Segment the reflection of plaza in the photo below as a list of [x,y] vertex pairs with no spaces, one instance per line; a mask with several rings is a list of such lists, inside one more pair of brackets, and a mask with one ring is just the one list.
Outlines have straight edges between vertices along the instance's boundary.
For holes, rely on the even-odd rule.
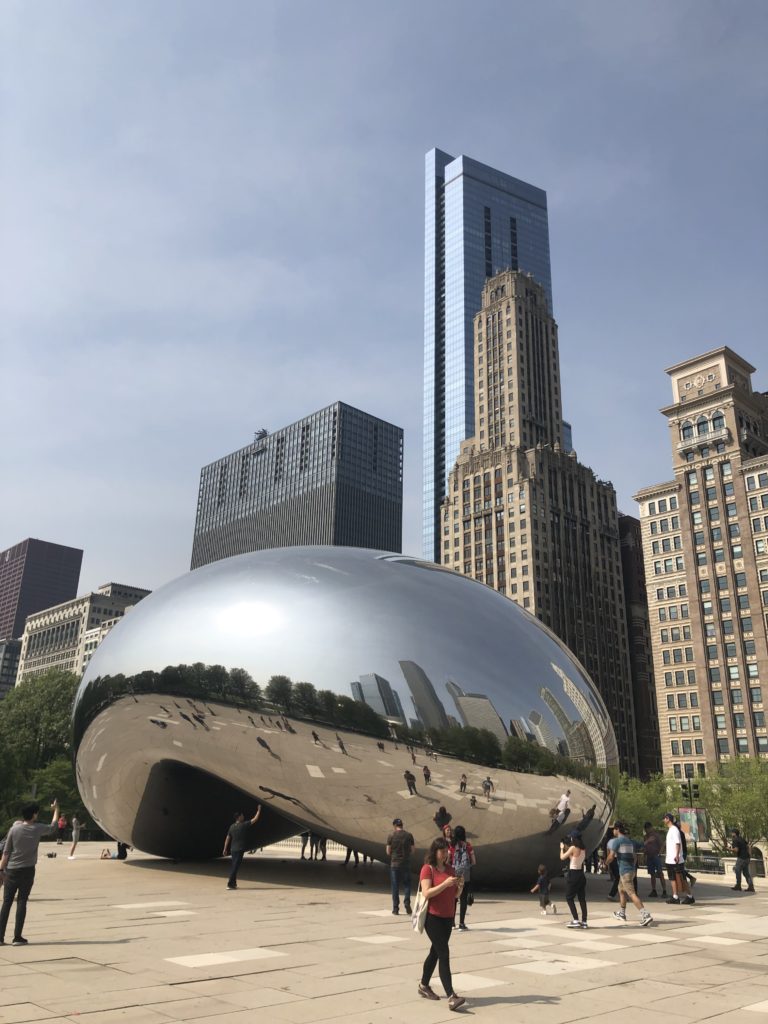
[[[464,824],[473,843],[484,850],[476,880],[501,883],[524,882],[540,861],[557,868],[557,838],[541,836],[541,821],[567,784],[575,806],[597,804],[601,809],[589,838],[596,843],[611,810],[602,793],[585,781],[491,768],[442,753],[437,757],[424,746],[408,747],[387,737],[381,739],[327,723],[313,723],[276,710],[248,711],[218,701],[180,700],[163,693],[136,693],[117,698],[118,682],[113,703],[84,731],[78,753],[78,779],[96,821],[116,837],[160,856],[182,858],[216,856],[233,810],[257,800],[265,804],[259,838],[265,845],[307,828],[384,861],[384,844],[393,816],[401,817],[416,839],[418,861],[434,836],[434,813],[444,805],[456,824]],[[496,787],[491,802],[482,796],[482,780],[489,774]],[[410,794],[402,776],[409,769],[417,775],[417,793]],[[431,782],[426,786],[421,777],[423,765],[430,768]],[[459,790],[462,773],[469,777],[466,793]],[[192,814],[202,827],[189,830],[188,823]]]

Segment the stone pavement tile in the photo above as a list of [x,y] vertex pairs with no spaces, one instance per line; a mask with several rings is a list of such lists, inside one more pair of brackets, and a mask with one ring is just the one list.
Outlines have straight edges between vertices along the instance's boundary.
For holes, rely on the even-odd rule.
[[[723,1013],[739,1011],[749,999],[745,995],[740,985],[736,985],[715,989],[711,988],[689,991],[682,1000],[681,1004],[685,1013],[689,1014],[695,1019],[701,1019]],[[661,1018],[666,1018],[669,1013],[669,1000],[660,999],[643,1003],[652,1015],[659,1014]]]
[[705,968],[690,970],[690,972],[684,962],[682,966],[686,983],[695,986],[716,986],[730,984],[737,986],[743,982],[750,980],[763,970],[759,966],[752,970],[718,964],[713,964]]
[[202,1019],[227,1012],[231,1009],[231,1005],[224,1001],[219,997],[202,996],[192,997],[178,1000],[152,1004],[152,1003],[145,1004],[145,1008],[149,1010],[157,1010],[171,1019],[177,1021],[186,1021]]
[[751,1004],[743,1007],[744,1010],[768,1015],[768,1000]]
[[399,1007],[402,1016],[402,1007],[418,1001],[426,1004],[427,1000],[419,999],[417,991],[417,983],[415,981],[410,992],[401,986],[394,986],[313,998],[280,1005],[274,1012],[283,1020],[295,1024],[309,1024],[314,1021],[344,1019],[352,1013],[374,1013],[378,1010],[389,1007]]
[[[135,1008],[107,1010],[82,1014],[74,1018],[79,1024],[169,1024],[171,1018],[154,1010],[150,1010],[146,1007],[133,1007]],[[72,1024],[72,1017],[69,1022]]]
[[44,998],[36,997],[37,1003],[45,1008],[69,1015],[77,1015],[95,1011],[134,1007],[165,1002],[172,1002],[186,998],[189,994],[178,991],[178,987],[167,986],[144,987],[107,991],[88,992],[81,990],[72,995],[62,996],[60,990]]
[[17,1003],[0,1007],[0,1024],[19,1024],[19,1022],[30,1022],[48,1020],[53,1016],[49,1011],[29,1002]]
[[[593,1012],[578,1018],[570,1018],[568,1024],[615,1024],[615,1011],[604,1013],[599,1012],[600,1007],[593,1007]],[[647,1024],[650,1018],[647,1010],[641,1005],[627,1007],[621,1011],[622,1024]],[[688,1013],[685,1008],[676,1005],[674,1009],[675,1020],[687,1024],[693,1024],[693,1022],[700,1022],[702,1018]],[[731,1016],[729,1024],[733,1024],[733,1017]]]
[[[273,1007],[283,1003],[298,1001],[304,997],[278,989],[263,988],[234,993],[222,994],[218,997],[222,1002],[229,1003],[232,1007],[253,1009],[264,1007]],[[318,992],[317,994],[328,994]]]
[[399,984],[406,980],[410,982],[415,976],[418,980],[421,963],[417,967],[411,964],[403,965],[399,968],[388,968],[381,970],[369,970],[349,975],[333,977],[320,977],[303,974],[298,974],[288,980],[282,974],[274,980],[279,983],[279,989],[291,994],[296,998],[332,995],[369,989],[387,984]]

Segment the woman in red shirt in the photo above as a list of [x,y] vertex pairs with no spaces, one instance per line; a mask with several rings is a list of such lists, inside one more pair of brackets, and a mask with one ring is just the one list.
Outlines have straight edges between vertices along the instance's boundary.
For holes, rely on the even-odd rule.
[[425,860],[425,864],[421,871],[419,882],[422,894],[429,900],[425,929],[431,942],[431,947],[423,966],[422,978],[418,988],[419,994],[426,998],[436,1000],[440,998],[429,985],[435,967],[439,965],[440,978],[449,999],[448,1004],[450,1010],[457,1010],[466,1001],[454,992],[450,967],[449,943],[454,919],[456,899],[461,890],[462,882],[449,864],[449,847],[445,838],[440,837],[433,840]]

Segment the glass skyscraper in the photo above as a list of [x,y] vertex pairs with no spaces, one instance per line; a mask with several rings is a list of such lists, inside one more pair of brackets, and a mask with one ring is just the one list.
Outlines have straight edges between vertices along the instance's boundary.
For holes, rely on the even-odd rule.
[[276,547],[299,545],[334,545],[373,548],[399,553],[402,545],[402,485],[403,429],[339,401],[271,434],[262,429],[251,444],[202,468],[191,563],[191,569],[234,555]]
[[546,192],[462,155],[455,158],[435,148],[426,155],[424,413],[423,553],[428,560],[440,561],[439,512],[449,473],[459,452],[460,443],[474,432],[473,319],[481,306],[481,294],[486,279],[504,268],[529,272],[544,289],[552,312],[552,296]]

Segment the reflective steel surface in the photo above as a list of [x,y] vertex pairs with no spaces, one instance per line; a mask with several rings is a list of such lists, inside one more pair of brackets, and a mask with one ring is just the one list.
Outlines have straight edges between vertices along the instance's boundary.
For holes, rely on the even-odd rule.
[[[494,590],[432,564],[397,555],[353,548],[293,547],[243,555],[208,565],[167,584],[134,607],[101,643],[84,676],[74,708],[77,777],[83,798],[93,817],[110,835],[154,854],[177,858],[218,856],[234,811],[252,814],[258,800],[265,810],[254,834],[254,846],[265,845],[307,828],[382,860],[393,817],[401,817],[417,841],[416,864],[444,819],[464,826],[477,852],[476,882],[529,882],[539,862],[556,866],[559,838],[580,825],[588,850],[596,846],[611,816],[617,773],[617,747],[605,706],[578,661],[540,622]],[[550,813],[569,789],[569,814],[553,820]]]

